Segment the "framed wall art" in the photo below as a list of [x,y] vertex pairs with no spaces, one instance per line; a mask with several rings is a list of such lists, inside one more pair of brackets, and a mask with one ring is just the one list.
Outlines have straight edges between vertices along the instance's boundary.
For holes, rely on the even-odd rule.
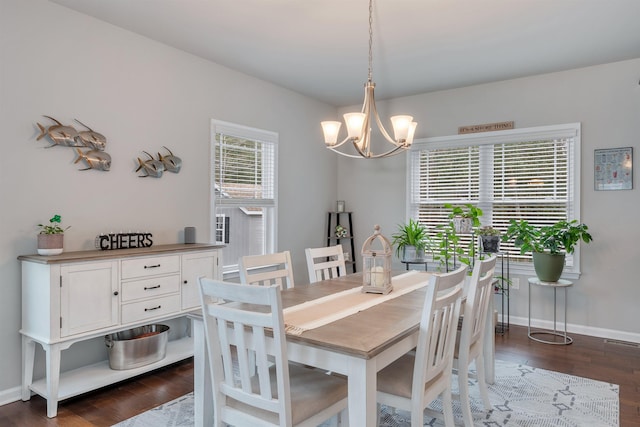
[[622,147],[624,148],[600,149],[594,150],[594,164],[595,190],[629,190],[633,188],[633,168],[632,164],[633,154],[633,147]]

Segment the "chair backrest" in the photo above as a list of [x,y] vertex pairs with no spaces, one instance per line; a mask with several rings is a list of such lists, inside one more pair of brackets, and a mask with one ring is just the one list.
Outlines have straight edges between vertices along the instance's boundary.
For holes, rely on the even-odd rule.
[[[226,423],[233,425],[268,425],[261,419],[250,414],[265,411],[276,414],[280,417],[280,425],[291,425],[291,405],[288,364],[285,358],[286,347],[280,290],[280,286],[246,286],[200,277],[199,282],[206,341],[213,384],[215,425]],[[242,304],[214,304],[208,303],[212,298]],[[265,332],[266,328],[272,330],[273,341],[269,344]],[[272,392],[271,381],[275,374],[276,393]],[[275,370],[269,368],[275,362]],[[237,373],[233,367],[237,362]]]
[[342,276],[346,274],[345,259],[342,245],[338,245],[318,248],[307,248],[305,251],[310,283]]
[[428,286],[420,324],[420,329],[414,367],[412,389],[412,395],[421,403],[425,390],[425,384],[440,375],[447,375],[451,373],[462,294],[466,276],[467,266],[464,265],[451,273],[432,275]]
[[476,261],[469,283],[464,309],[464,318],[460,338],[460,343],[459,352],[470,351],[471,354],[481,350],[484,335],[486,318],[490,300],[493,293],[492,281],[496,263],[496,256],[494,255],[485,260]]
[[293,269],[289,251],[283,252],[270,254],[246,256],[240,258],[239,265],[241,283],[253,285],[268,285],[277,284],[283,289],[294,288]]

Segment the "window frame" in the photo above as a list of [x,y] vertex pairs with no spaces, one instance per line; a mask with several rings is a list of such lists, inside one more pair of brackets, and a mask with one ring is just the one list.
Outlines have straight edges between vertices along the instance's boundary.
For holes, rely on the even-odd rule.
[[[417,165],[418,157],[415,153],[424,150],[467,147],[474,145],[478,146],[555,139],[573,139],[569,161],[569,171],[568,176],[569,182],[568,207],[567,212],[571,219],[577,219],[580,223],[581,189],[581,123],[568,123],[563,124],[498,131],[416,139],[407,155],[406,192],[406,206],[407,218],[418,218],[419,201],[414,202],[414,185],[413,176],[419,176],[419,169]],[[562,276],[572,279],[578,279],[581,273],[580,266],[580,245],[577,245],[572,258],[572,265],[566,265]],[[517,275],[535,275],[532,262],[515,262],[511,259],[510,272]],[[475,204],[485,210],[487,202],[493,204],[493,197],[488,200],[481,200]],[[462,200],[459,204],[467,203]],[[485,173],[487,177],[492,173]],[[482,169],[479,174],[483,175]]]
[[[277,247],[278,185],[278,151],[279,133],[214,119],[211,119],[210,136],[209,190],[210,204],[210,241],[218,243],[216,234],[218,230],[217,223],[217,207],[222,206],[243,208],[244,207],[261,207],[270,211],[265,218],[264,253],[273,253]],[[272,181],[272,198],[258,199],[234,200],[228,204],[217,203],[216,192],[216,150],[217,146],[216,137],[217,132],[240,138],[272,144],[273,150],[273,175],[268,178]],[[231,279],[239,277],[237,260],[231,260],[232,264],[224,265],[224,258],[222,264],[224,279]]]

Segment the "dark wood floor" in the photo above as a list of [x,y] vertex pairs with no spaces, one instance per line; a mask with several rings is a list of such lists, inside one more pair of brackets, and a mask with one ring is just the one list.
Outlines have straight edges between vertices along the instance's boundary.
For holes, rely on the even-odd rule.
[[[53,426],[77,427],[92,426],[109,426],[185,394],[193,390],[193,365],[191,359],[147,375],[71,399],[59,403],[58,417],[51,419],[46,418],[46,402],[37,395],[27,402],[20,401],[0,407],[0,427],[18,426],[22,427]],[[618,384],[620,385],[620,427],[640,426],[640,349],[626,345],[606,343],[600,338],[573,335],[574,343],[568,346],[554,346],[535,342],[527,338],[526,328],[513,326],[506,334],[496,336],[496,357],[501,360],[518,362],[541,368]]]

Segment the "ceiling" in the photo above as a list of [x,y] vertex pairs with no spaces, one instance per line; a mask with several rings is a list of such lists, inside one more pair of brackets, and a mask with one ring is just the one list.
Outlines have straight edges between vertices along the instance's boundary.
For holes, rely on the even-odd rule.
[[[376,98],[381,99],[416,94],[636,58],[640,58],[640,0],[377,0],[374,4],[373,29],[373,80],[376,84]],[[336,106],[361,103],[368,70],[368,2],[364,0],[49,0],[56,3],[241,72],[271,82]]]

